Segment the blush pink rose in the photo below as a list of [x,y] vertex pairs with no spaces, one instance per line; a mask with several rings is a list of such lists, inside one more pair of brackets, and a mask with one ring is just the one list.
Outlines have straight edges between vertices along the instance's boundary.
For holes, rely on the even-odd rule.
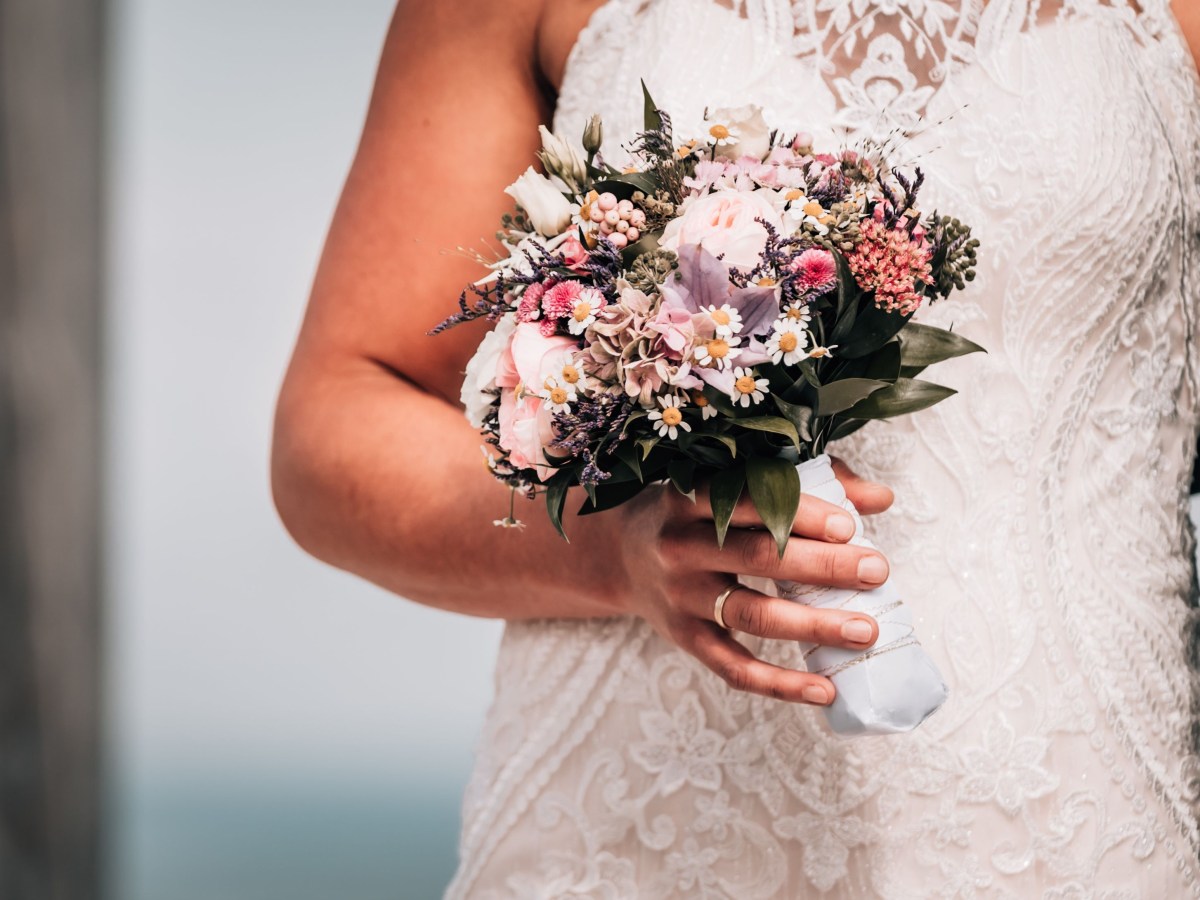
[[722,190],[690,200],[682,216],[671,221],[666,227],[660,242],[661,247],[677,252],[681,246],[692,244],[701,246],[714,256],[722,256],[726,265],[748,269],[757,265],[766,242],[767,232],[755,219],[762,219],[778,230],[783,229],[780,217],[764,191],[734,191]]
[[558,246],[558,252],[562,255],[567,269],[579,270],[587,261],[589,257],[589,252],[575,235],[570,235]]
[[536,469],[538,476],[543,482],[553,475],[554,470],[544,463],[553,435],[553,415],[540,398],[528,394],[518,400],[513,391],[505,391],[502,395],[499,413],[499,446],[509,453],[509,457],[515,467]]
[[[541,383],[550,363],[562,358],[564,352],[576,349],[578,345],[574,339],[563,336],[546,336],[542,334],[538,323],[522,323],[517,325],[497,365],[496,383],[502,390],[499,418],[499,441],[501,448],[508,451],[514,464],[522,468],[537,468],[539,478],[546,481],[554,472],[544,464],[546,455],[555,455],[549,447],[554,438],[552,413],[533,392],[541,389]],[[524,385],[527,389],[519,400],[516,395],[517,385]]]

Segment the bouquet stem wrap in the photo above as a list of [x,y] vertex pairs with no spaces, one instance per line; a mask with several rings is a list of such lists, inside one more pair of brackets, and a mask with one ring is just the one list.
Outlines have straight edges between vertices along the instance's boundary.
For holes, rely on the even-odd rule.
[[[841,736],[910,732],[940,707],[948,695],[948,688],[939,670],[916,638],[912,616],[890,579],[876,589],[861,591],[804,585],[791,582],[775,582],[782,597],[810,606],[860,612],[874,617],[879,623],[879,638],[873,647],[862,651],[802,644],[808,671],[829,677],[838,691],[835,701],[824,710],[831,729]],[[843,508],[854,518],[856,529],[851,545],[874,547],[864,535],[861,519],[834,473],[829,456],[824,454],[798,465],[802,494],[813,495]]]

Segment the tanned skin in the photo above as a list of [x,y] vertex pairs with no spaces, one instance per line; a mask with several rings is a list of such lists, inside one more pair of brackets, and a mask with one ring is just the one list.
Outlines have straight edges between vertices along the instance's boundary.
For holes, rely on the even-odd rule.
[[[694,504],[669,489],[653,488],[622,508],[592,517],[564,516],[570,544],[554,533],[541,507],[518,500],[523,529],[497,529],[491,522],[507,513],[510,493],[486,472],[477,433],[465,420],[457,398],[464,368],[488,325],[475,322],[431,339],[426,332],[447,314],[463,285],[479,277],[478,263],[451,247],[486,249],[482,241],[513,203],[502,191],[533,159],[539,144],[537,125],[548,122],[569,51],[598,0],[400,0],[389,29],[361,142],[328,235],[304,322],[278,403],[272,463],[273,487],[279,514],[298,543],[314,556],[423,604],[476,616],[508,618],[640,616],[735,687],[789,701],[828,704],[835,691],[828,679],[763,663],[712,621],[714,600],[739,573],[851,588],[871,588],[887,578],[887,561],[877,552],[847,545],[851,521],[840,509],[805,496],[783,560],[748,503],[738,507],[724,550],[718,550],[704,490]],[[873,619],[839,611],[821,611],[740,588],[725,604],[726,623],[744,633],[854,648],[867,647],[878,637]],[[861,480],[838,464],[849,497],[865,515],[885,510],[893,500],[889,488]],[[1194,48],[1200,47],[1200,4],[1178,0],[1175,8]],[[849,628],[849,622],[866,623],[866,640]]]

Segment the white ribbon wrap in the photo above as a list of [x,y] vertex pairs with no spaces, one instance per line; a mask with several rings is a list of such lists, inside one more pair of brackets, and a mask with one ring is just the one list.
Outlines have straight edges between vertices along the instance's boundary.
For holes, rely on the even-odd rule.
[[[875,618],[879,624],[879,638],[870,649],[858,651],[802,644],[808,671],[829,677],[838,691],[834,702],[824,710],[828,723],[835,733],[845,736],[910,732],[940,707],[948,695],[948,688],[937,667],[918,641],[914,628],[912,615],[890,580],[870,591],[847,590],[785,582],[775,582],[782,597],[814,607],[862,612]],[[861,518],[834,474],[829,456],[825,454],[798,465],[802,493],[821,498],[848,511],[855,521],[855,533],[850,544],[875,548],[864,535]]]

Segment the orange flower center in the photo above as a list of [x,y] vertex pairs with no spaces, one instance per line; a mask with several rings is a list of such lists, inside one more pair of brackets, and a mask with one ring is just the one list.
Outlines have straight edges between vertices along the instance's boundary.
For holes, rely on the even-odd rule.
[[664,410],[662,417],[662,421],[669,427],[676,426],[682,421],[682,413],[678,408],[670,407]]
[[798,343],[797,336],[793,333],[789,332],[785,332],[780,335],[778,347],[786,353],[794,351]]
[[698,407],[702,408],[709,405],[709,399],[703,394],[698,392],[692,395],[693,403]]
[[764,287],[770,287],[776,285],[776,280],[768,276],[764,276],[756,282],[757,286]]
[[807,216],[819,217],[823,215],[824,210],[820,203],[816,201],[810,201],[804,205],[803,213]]
[[551,402],[557,405],[561,405],[567,403],[568,395],[566,390],[560,387],[555,387],[550,392],[550,398]]
[[719,325],[727,325],[731,323],[731,318],[728,312],[723,309],[713,309],[710,314],[713,321]]
[[756,381],[751,375],[746,375],[736,379],[735,386],[738,391],[743,394],[752,394],[756,389]]
[[801,320],[804,313],[804,309],[800,307],[793,307],[788,309],[787,314],[789,318],[797,321]]
[[592,308],[590,304],[586,302],[579,302],[576,306],[573,313],[573,318],[578,322],[583,322],[589,318],[592,314]]
[[707,342],[706,348],[710,357],[714,359],[722,359],[727,357],[730,349],[728,343],[724,340],[719,338]]
[[726,139],[730,137],[730,131],[725,125],[719,124],[715,124],[708,129],[710,134],[714,139],[721,140]]
[[574,384],[578,382],[580,377],[579,373],[575,367],[570,365],[562,367],[562,376],[563,380],[570,384]]

